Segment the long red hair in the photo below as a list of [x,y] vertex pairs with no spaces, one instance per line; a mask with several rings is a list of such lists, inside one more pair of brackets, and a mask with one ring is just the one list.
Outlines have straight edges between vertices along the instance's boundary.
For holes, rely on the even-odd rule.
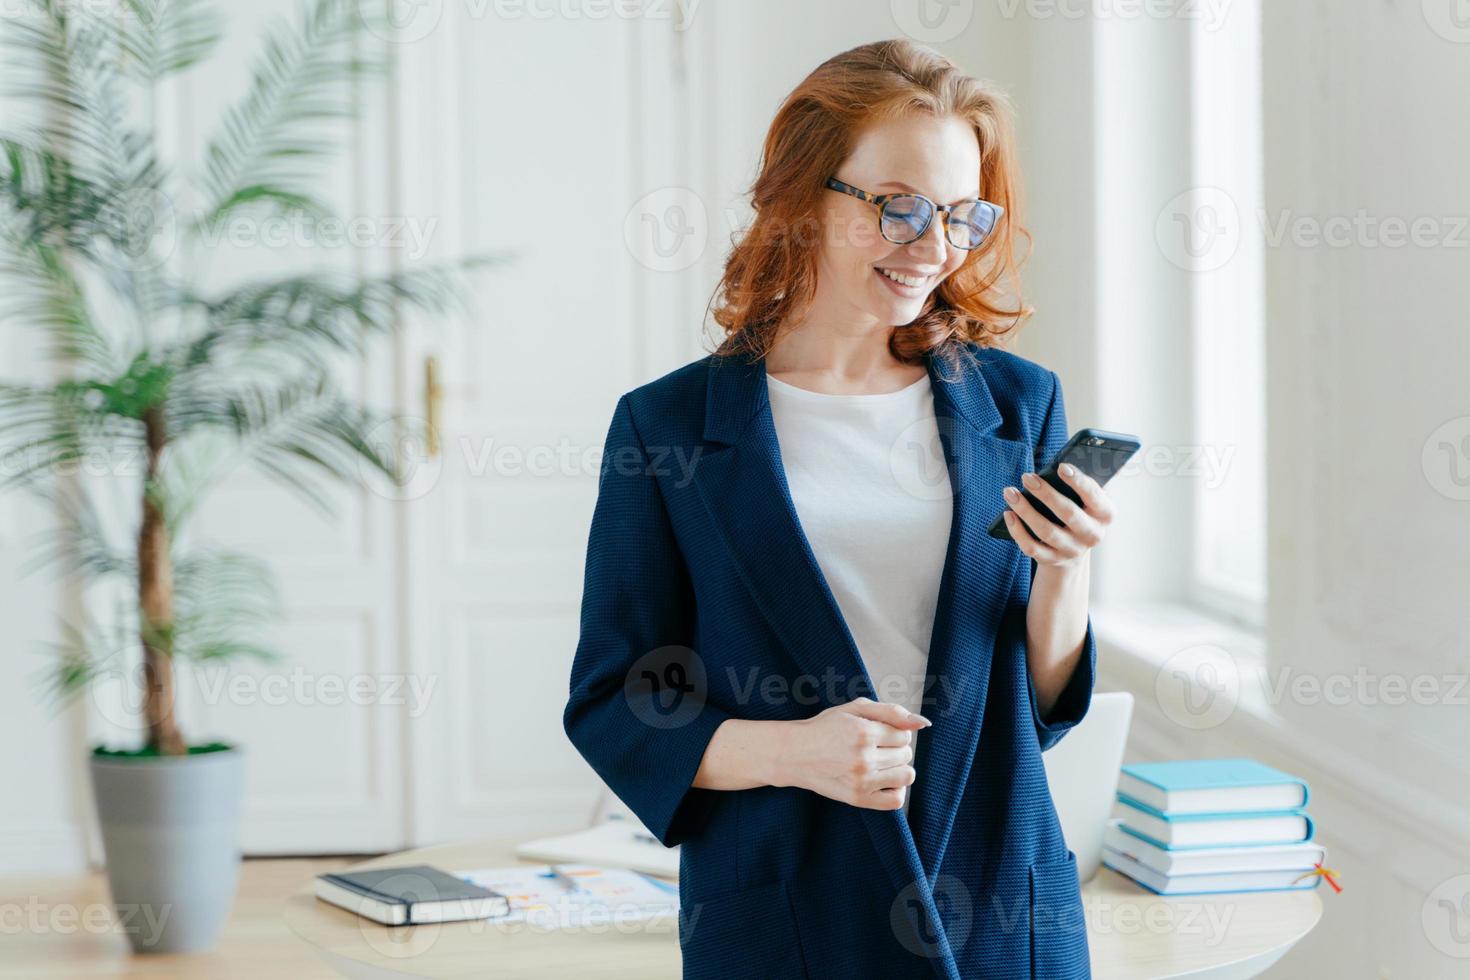
[[972,124],[980,147],[982,196],[1006,210],[985,244],[969,253],[962,265],[935,289],[919,318],[892,331],[888,346],[898,360],[916,364],[930,351],[949,357],[965,342],[994,347],[1006,340],[1032,311],[1020,301],[1016,238],[1028,236],[1018,222],[1019,192],[1012,114],[1006,97],[966,74],[941,54],[905,39],[864,44],[831,58],[811,73],[783,102],[766,135],[758,176],[749,191],[756,218],[729,254],[713,303],[713,318],[726,334],[716,354],[761,357],[770,349],[782,324],[800,315],[815,292],[820,222],[817,211],[828,179],[848,156],[858,134],[872,122],[916,112],[958,117]]

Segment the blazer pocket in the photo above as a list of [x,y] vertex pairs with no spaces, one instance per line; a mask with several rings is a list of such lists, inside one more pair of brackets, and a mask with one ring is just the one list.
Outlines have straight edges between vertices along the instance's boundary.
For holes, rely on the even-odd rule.
[[779,881],[682,907],[679,919],[680,942],[684,964],[684,980],[709,977],[724,980],[809,980],[796,929],[794,911],[786,882]]
[[1066,859],[1035,863],[1030,866],[1031,911],[1031,976],[1047,980],[1087,980],[1091,978],[1085,919],[1075,855],[1069,848]]

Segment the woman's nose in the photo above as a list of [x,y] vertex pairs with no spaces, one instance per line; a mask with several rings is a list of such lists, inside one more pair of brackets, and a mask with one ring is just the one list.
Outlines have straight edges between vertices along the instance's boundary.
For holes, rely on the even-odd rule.
[[936,213],[925,233],[907,246],[916,251],[916,256],[923,256],[926,261],[931,260],[934,265],[941,266],[946,263],[950,246],[947,237],[947,226],[944,213]]

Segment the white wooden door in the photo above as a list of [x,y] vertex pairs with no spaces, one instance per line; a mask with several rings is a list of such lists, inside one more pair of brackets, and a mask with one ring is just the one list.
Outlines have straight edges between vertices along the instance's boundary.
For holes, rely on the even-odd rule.
[[[186,673],[179,707],[191,740],[218,737],[244,746],[249,762],[242,845],[247,854],[376,852],[400,847],[408,837],[404,733],[416,696],[404,664],[402,514],[381,485],[367,480],[331,489],[332,515],[323,516],[258,473],[244,470],[217,491],[200,514],[198,530],[203,538],[265,558],[278,576],[284,608],[277,644],[286,657],[280,665],[233,664],[228,672]],[[214,285],[323,267],[366,272],[386,269],[392,251],[391,168],[388,104],[391,88],[367,86],[361,119],[320,129],[341,146],[319,193],[362,234],[300,221],[246,223],[207,250],[207,274]],[[227,40],[202,70],[168,92],[161,108],[166,140],[195,154],[218,124],[220,109],[240,97],[266,29],[299,20],[302,6],[294,0],[264,0],[255,4],[218,5],[228,16]],[[392,408],[400,398],[394,387],[395,349],[385,341],[365,363],[344,370],[347,391],[375,406]]]
[[405,362],[405,386],[423,399],[424,359],[437,357],[444,385],[439,457],[424,460],[424,479],[410,491],[408,540],[412,671],[436,682],[434,699],[408,730],[413,805],[410,832],[414,844],[481,834],[530,835],[587,821],[600,786],[565,738],[560,718],[577,637],[582,567],[603,439],[616,399],[640,378],[641,333],[635,315],[639,275],[623,240],[639,110],[632,56],[642,25],[635,21],[477,17],[467,5],[445,5],[437,29],[400,49],[402,142],[420,150],[404,160],[404,210],[439,216],[435,253],[512,253],[507,264],[481,277],[473,312],[448,326],[419,328]]

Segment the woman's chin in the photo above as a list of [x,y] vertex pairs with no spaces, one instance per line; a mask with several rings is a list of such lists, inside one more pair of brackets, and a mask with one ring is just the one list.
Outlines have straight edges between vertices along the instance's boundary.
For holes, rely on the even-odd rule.
[[878,296],[870,308],[876,317],[884,322],[897,325],[906,324],[917,318],[923,309],[927,296],[905,297],[893,296],[892,293]]

